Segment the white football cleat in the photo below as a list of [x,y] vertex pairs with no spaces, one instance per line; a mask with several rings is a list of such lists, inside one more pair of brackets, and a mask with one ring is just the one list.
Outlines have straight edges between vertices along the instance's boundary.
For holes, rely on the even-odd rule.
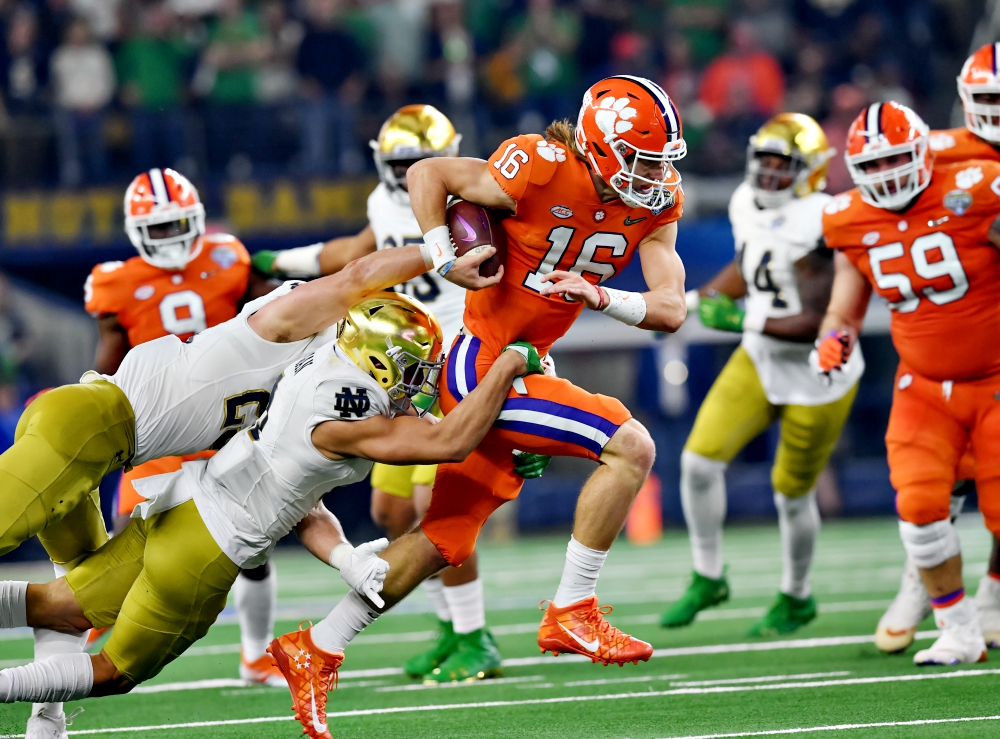
[[980,624],[987,647],[991,649],[1000,648],[1000,582],[987,574],[981,578],[974,600],[974,604],[978,613]]
[[987,661],[987,653],[984,639],[977,623],[973,621],[972,623],[944,629],[940,637],[928,648],[917,652],[914,657],[914,663],[919,666],[944,665],[952,665],[983,662]]
[[58,709],[51,708],[49,704],[35,704],[27,723],[25,739],[68,739],[67,728],[74,718],[84,710],[80,707],[67,717],[60,705]]
[[879,621],[875,636],[875,644],[879,650],[889,653],[903,652],[913,641],[919,625],[932,611],[931,600],[923,584],[917,567],[907,558],[899,591]]

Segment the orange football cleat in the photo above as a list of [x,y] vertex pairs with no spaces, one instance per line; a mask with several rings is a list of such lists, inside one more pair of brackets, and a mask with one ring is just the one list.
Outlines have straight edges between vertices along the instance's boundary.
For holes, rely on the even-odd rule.
[[105,627],[101,628],[92,628],[89,633],[86,642],[85,649],[88,649],[102,637],[111,627]]
[[259,683],[273,687],[286,687],[287,683],[275,660],[271,655],[266,653],[253,662],[247,661],[241,649],[241,660],[239,672],[241,678],[249,682]]
[[606,665],[613,663],[623,665],[628,662],[647,661],[652,655],[653,650],[651,645],[622,632],[610,624],[604,617],[612,611],[612,606],[599,607],[597,597],[593,596],[563,608],[558,608],[550,601],[538,632],[538,643],[542,653],[550,651],[555,655],[562,653],[575,653],[591,658],[592,662],[600,662]]
[[316,647],[311,638],[309,630],[303,630],[283,635],[272,641],[267,651],[274,658],[290,689],[293,700],[292,708],[297,719],[303,727],[303,733],[314,739],[333,739],[326,722],[326,708],[328,692],[336,687],[338,670],[344,659],[343,653],[328,653]]

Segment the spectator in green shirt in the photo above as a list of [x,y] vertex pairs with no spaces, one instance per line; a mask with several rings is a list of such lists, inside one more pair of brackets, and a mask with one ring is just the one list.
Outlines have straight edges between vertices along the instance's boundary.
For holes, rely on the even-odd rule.
[[186,66],[194,50],[176,34],[176,18],[165,1],[145,7],[142,13],[138,33],[122,42],[115,59],[118,77],[121,82],[121,102],[130,109],[133,132],[132,164],[137,171],[167,165],[177,167],[186,150],[185,130]]

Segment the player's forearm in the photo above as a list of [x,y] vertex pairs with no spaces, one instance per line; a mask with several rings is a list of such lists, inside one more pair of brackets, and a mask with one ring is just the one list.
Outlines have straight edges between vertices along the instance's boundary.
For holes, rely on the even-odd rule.
[[747,291],[746,284],[739,270],[737,262],[731,262],[702,287],[698,289],[698,293],[703,296],[710,295],[716,293],[725,295],[735,300],[744,297]]
[[683,288],[683,284],[678,288],[654,290],[643,294],[647,306],[645,318],[637,326],[642,329],[672,333],[678,330],[685,320],[687,313],[687,306]]
[[333,549],[341,544],[349,543],[343,531],[339,521],[321,502],[295,527],[296,534],[305,548],[318,559],[329,564]]
[[796,342],[811,343],[817,338],[824,315],[816,312],[804,312],[797,315],[778,318],[769,318],[765,320],[763,334],[788,341]]
[[354,260],[376,251],[376,243],[374,233],[369,225],[359,233],[355,235],[335,239],[325,242],[318,258],[320,274],[325,275],[331,275],[337,273]]
[[423,233],[446,224],[446,209],[449,192],[446,180],[435,159],[424,159],[413,164],[407,170],[407,187],[410,197],[411,208]]

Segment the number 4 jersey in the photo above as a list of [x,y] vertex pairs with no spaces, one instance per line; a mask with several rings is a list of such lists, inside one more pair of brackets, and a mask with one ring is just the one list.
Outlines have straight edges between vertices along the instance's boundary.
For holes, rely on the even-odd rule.
[[894,212],[863,203],[856,188],[837,196],[825,207],[823,229],[828,246],[842,250],[892,308],[891,334],[902,363],[917,373],[934,381],[964,381],[1000,374],[1000,253],[988,239],[989,228],[1000,212],[1000,164],[982,159],[934,168],[930,184],[906,210]]
[[[822,244],[822,211],[832,197],[824,193],[813,193],[801,198],[795,198],[778,208],[761,208],[756,204],[752,188],[744,182],[735,191],[730,201],[729,212],[740,270],[747,287],[745,306],[749,324],[762,325],[767,318],[782,318],[800,314],[803,309],[798,289],[795,263],[818,249],[827,250]],[[842,372],[835,373],[832,383],[825,383],[807,363],[813,343],[787,341],[746,329],[741,343],[752,360],[769,402],[776,405],[822,405],[838,400],[848,392],[864,371],[864,362],[859,346]]]
[[88,278],[85,287],[85,309],[95,316],[116,314],[119,322],[127,331],[130,345],[134,347],[151,340],[170,334],[185,338],[234,317],[237,304],[245,294],[250,270],[250,258],[243,244],[233,236],[222,234],[200,236],[195,246],[198,255],[181,271],[168,271],[149,264],[137,255],[124,262],[108,262],[97,265]]

